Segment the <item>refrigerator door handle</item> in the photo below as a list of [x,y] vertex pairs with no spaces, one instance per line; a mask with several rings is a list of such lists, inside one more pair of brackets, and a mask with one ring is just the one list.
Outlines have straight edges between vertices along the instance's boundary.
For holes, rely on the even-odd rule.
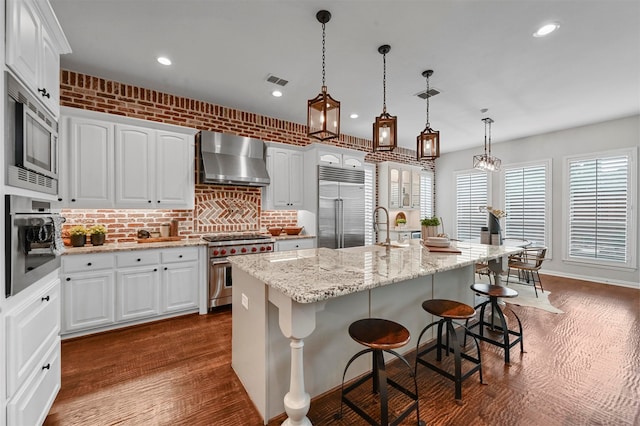
[[339,233],[340,243],[339,247],[341,248],[345,248],[344,235],[344,203],[343,199],[338,199],[339,207]]
[[335,246],[337,248],[341,248],[340,241],[341,241],[340,234],[340,199],[335,199],[334,202],[334,206],[335,214],[334,214]]

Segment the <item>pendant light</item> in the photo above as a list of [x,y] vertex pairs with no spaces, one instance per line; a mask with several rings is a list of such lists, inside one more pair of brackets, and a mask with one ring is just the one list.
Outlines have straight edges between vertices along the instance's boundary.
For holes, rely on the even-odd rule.
[[422,76],[426,78],[426,124],[424,129],[417,138],[417,160],[426,159],[434,160],[440,156],[440,146],[439,131],[435,131],[430,127],[429,116],[429,98],[432,96],[429,94],[430,88],[429,83],[429,79],[433,74],[433,70],[427,70],[422,73]]
[[[481,120],[485,123],[484,150],[484,154],[474,156],[473,161],[473,168],[486,171],[499,171],[501,166],[501,160],[496,157],[491,155],[491,124],[495,121],[488,117]],[[487,140],[487,127],[488,129],[488,143]]]
[[340,102],[333,99],[327,92],[327,88],[325,84],[325,25],[331,18],[331,13],[325,10],[322,10],[316,13],[316,18],[322,25],[322,84],[321,93],[313,99],[308,100],[307,129],[307,136],[323,141],[339,137],[340,127]]
[[390,45],[383,45],[378,48],[378,52],[383,55],[383,110],[381,115],[376,118],[373,124],[373,151],[393,151],[397,145],[397,117],[389,114],[386,109],[386,55],[390,50]]

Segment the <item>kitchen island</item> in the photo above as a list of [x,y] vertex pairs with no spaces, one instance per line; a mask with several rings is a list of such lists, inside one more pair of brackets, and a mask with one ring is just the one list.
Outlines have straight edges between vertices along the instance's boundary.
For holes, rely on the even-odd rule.
[[[420,240],[412,240],[400,247],[367,246],[336,250],[322,248],[233,257],[233,299],[232,366],[266,423],[272,418],[286,410],[289,419],[284,424],[311,424],[306,417],[310,404],[310,399],[340,385],[344,366],[350,357],[362,348],[348,336],[348,325],[361,318],[376,317],[394,320],[408,328],[414,338],[433,319],[421,309],[422,300],[444,298],[473,304],[475,294],[468,288],[474,281],[475,263],[486,262],[497,272],[506,256],[521,251],[518,247],[495,246],[458,242],[457,247],[462,253],[434,253],[422,246]],[[363,357],[350,366],[347,381],[370,369],[370,361]],[[407,352],[415,348],[411,343],[402,349]],[[426,336],[425,342],[434,336]]]

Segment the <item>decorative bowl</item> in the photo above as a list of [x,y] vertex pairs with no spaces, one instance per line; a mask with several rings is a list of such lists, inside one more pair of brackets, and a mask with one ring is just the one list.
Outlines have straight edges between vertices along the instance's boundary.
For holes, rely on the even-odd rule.
[[303,227],[284,227],[283,229],[287,235],[298,235],[302,231]]
[[282,228],[279,228],[275,227],[273,228],[268,228],[268,232],[273,236],[278,236],[281,234],[282,230]]

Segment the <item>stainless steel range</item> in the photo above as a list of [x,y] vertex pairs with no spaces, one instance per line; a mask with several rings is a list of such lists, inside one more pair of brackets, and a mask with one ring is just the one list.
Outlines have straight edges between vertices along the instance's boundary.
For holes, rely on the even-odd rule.
[[229,256],[270,252],[274,250],[274,240],[269,236],[258,234],[213,234],[202,237],[204,240],[209,242],[209,258],[210,262],[209,273],[209,292],[208,296],[209,302],[208,309],[229,304],[232,302],[232,282],[231,265],[227,258]]

